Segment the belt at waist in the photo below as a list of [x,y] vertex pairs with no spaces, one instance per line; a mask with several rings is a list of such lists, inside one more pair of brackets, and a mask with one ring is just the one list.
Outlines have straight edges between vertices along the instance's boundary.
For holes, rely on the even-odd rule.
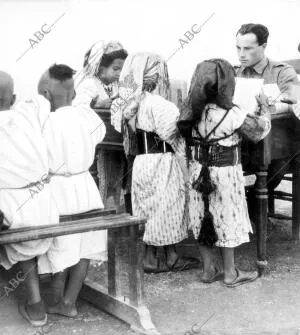
[[141,154],[148,154],[159,153],[174,152],[171,146],[166,142],[160,139],[158,135],[153,132],[148,132],[138,129],[137,129],[136,133],[137,139],[138,155]]
[[[208,166],[222,167],[229,166],[233,166],[237,165],[241,163],[241,149],[240,145],[233,146],[229,147],[218,145],[210,145],[209,148],[208,158],[207,162]],[[195,150],[194,159],[202,164],[205,162],[204,159],[203,147],[199,144],[195,145]]]
[[5,190],[15,190],[26,189],[30,188],[37,187],[42,184],[48,184],[50,182],[51,178],[50,172],[49,174],[46,174],[41,177],[40,180],[33,182],[30,183],[24,186],[18,187],[11,187],[0,188],[0,189]]
[[58,176],[69,177],[77,175],[83,174],[89,171],[87,170],[83,171],[74,173],[76,172],[74,172],[70,173],[72,172],[64,172],[60,173],[54,172],[49,172],[49,176],[51,177],[54,176]]

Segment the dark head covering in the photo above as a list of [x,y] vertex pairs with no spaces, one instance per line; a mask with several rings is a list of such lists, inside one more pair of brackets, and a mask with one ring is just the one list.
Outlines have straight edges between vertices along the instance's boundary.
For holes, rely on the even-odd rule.
[[[202,118],[202,114],[207,104],[213,103],[228,111],[235,105],[232,103],[235,86],[235,75],[233,67],[227,61],[220,59],[213,59],[199,63],[192,78],[191,84],[186,104],[183,105],[178,123],[178,127],[181,133],[187,139],[187,149],[190,145],[194,145],[194,139],[192,139],[192,132],[193,126],[197,125]],[[209,151],[210,145],[208,136],[204,138],[199,138],[203,152],[202,168],[196,181],[193,182],[192,186],[197,192],[201,193],[204,204],[204,215],[202,219],[202,223],[200,233],[197,240],[202,244],[207,245],[213,245],[218,239],[214,226],[214,220],[209,208],[209,196],[215,190],[216,186],[211,180],[209,166]],[[186,155],[191,159],[191,151]]]
[[219,59],[211,59],[198,64],[192,78],[189,93],[187,98],[181,109],[180,117],[178,123],[178,127],[183,136],[187,138],[191,137],[191,130],[194,124],[198,123],[201,119],[202,113],[205,107],[209,103],[214,103],[226,110],[230,110],[234,105],[232,101],[235,87],[235,73],[233,68],[227,60]]

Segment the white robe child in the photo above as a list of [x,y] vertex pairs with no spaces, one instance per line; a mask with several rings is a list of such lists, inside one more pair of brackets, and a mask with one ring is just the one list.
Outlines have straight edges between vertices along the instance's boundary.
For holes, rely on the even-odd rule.
[[[0,112],[0,207],[9,223],[11,224],[10,228],[20,228],[28,226],[34,226],[56,224],[59,222],[59,214],[50,192],[50,185],[47,178],[49,169],[48,162],[47,149],[42,134],[42,127],[47,123],[47,119],[50,113],[50,103],[40,95],[31,100],[18,103],[9,110]],[[10,244],[1,247],[0,254],[0,262],[3,267],[7,269],[20,261],[26,261],[43,254],[50,248],[52,238]]]
[[[51,179],[51,190],[54,196],[60,215],[67,215],[80,213],[96,209],[102,209],[103,205],[100,194],[95,182],[90,174],[89,169],[94,160],[96,145],[102,141],[106,132],[104,123],[92,109],[85,105],[63,107],[50,114],[49,120],[45,126],[43,133],[48,149]],[[53,242],[47,254],[39,258],[39,273],[56,273],[78,263],[81,258],[95,259],[100,260],[106,260],[107,256],[107,231],[96,231],[87,233],[61,236],[53,239]]]

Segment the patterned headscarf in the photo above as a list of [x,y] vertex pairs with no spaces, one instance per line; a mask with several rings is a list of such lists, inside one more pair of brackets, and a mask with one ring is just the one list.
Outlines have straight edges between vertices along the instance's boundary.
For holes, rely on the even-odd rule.
[[120,77],[119,97],[113,103],[111,109],[111,122],[116,130],[123,133],[124,145],[124,149],[126,154],[136,155],[137,146],[135,135],[130,130],[128,126],[128,120],[136,119],[136,114],[138,110],[140,101],[143,99],[145,91],[151,91],[152,94],[156,94],[168,99],[169,97],[169,85],[170,87],[168,72],[166,63],[161,56],[153,53],[136,53],[128,56],[124,64]]
[[153,53],[135,53],[128,56],[124,63],[119,82],[119,98],[114,101],[111,108],[112,118],[112,123],[116,130],[121,131],[123,119],[131,119],[136,115],[139,103],[144,95],[144,91],[150,91],[156,84],[156,88],[152,92],[152,94],[156,94],[168,99],[170,95],[169,87],[170,87],[168,72],[166,63],[161,56]]
[[214,103],[226,110],[230,109],[235,105],[232,103],[235,87],[235,73],[233,68],[230,63],[222,59],[211,59],[198,64],[192,78],[189,93],[187,98],[181,109],[181,114],[178,123],[178,127],[183,136],[187,138],[191,136],[191,132],[192,126],[200,120],[205,106],[209,103]]
[[98,74],[101,61],[104,54],[108,54],[115,51],[122,50],[123,46],[117,41],[112,41],[106,42],[102,40],[99,40],[89,48],[84,57],[84,61],[83,68],[75,77],[76,87],[87,77],[92,77]]

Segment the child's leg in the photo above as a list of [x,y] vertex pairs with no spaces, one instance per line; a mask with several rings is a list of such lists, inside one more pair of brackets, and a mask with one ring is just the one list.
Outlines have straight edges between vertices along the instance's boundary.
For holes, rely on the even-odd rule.
[[23,273],[25,278],[24,283],[26,287],[26,291],[28,292],[28,297],[27,301],[29,305],[31,305],[41,301],[40,289],[39,284],[39,279],[37,269],[36,259],[34,257],[33,259],[26,261],[20,262],[19,265]]
[[208,280],[214,276],[218,270],[216,265],[214,253],[212,247],[210,247],[203,245],[198,244],[198,248],[201,256],[203,260],[204,264],[203,274],[201,279],[205,281]]
[[158,260],[157,259],[156,251],[156,247],[151,245],[145,244],[144,261],[144,268],[149,269],[156,269],[157,267]]
[[25,277],[24,282],[28,296],[27,301],[23,304],[19,306],[19,310],[23,317],[27,319],[33,326],[42,326],[47,323],[47,318],[46,309],[42,300],[40,293],[39,279],[37,269],[36,258],[26,261],[20,262],[19,265]]
[[58,314],[70,317],[75,317],[77,314],[76,302],[81,289],[88,270],[89,263],[89,259],[81,259],[78,263],[70,268],[69,279],[67,282],[63,298],[61,299],[59,303],[54,306],[48,308],[49,313],[54,314]]
[[53,303],[56,304],[63,298],[64,294],[66,279],[68,274],[68,270],[70,269],[65,269],[64,271],[56,273],[52,276],[52,289],[53,299]]
[[223,247],[225,248],[221,248],[221,253],[223,261],[224,273],[224,282],[226,283],[230,283],[236,279],[237,275],[235,268],[234,259],[234,248],[227,248]]
[[229,287],[233,287],[248,283],[253,281],[257,279],[258,275],[257,271],[242,271],[236,268],[234,262],[234,248],[221,248],[222,258],[223,258],[224,270],[224,284]]
[[171,244],[173,245],[169,245],[165,246],[165,249],[167,261],[167,265],[170,267],[177,261],[178,257],[178,255],[176,251],[175,244]]
[[70,273],[65,292],[64,297],[63,299],[66,304],[71,305],[75,305],[76,302],[84,281],[86,277],[87,274],[90,261],[89,259],[81,259],[79,262],[70,269]]

